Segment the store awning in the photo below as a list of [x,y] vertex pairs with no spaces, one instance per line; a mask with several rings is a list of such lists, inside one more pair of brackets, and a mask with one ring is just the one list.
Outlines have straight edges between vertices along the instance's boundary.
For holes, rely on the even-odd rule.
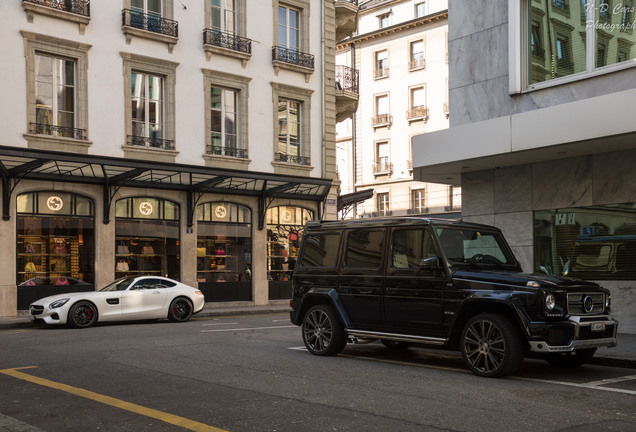
[[100,185],[104,187],[104,223],[110,223],[110,209],[115,195],[121,187],[132,187],[183,191],[188,193],[188,226],[192,226],[197,203],[203,194],[212,193],[255,196],[259,198],[259,229],[263,229],[265,212],[274,199],[299,199],[320,202],[325,199],[331,187],[331,180],[323,178],[307,177],[179,164],[41,150],[0,146],[0,172],[3,182],[3,220],[10,220],[9,205],[11,196],[17,184],[23,179],[45,181],[59,181]]
[[364,190],[338,196],[337,207],[337,211],[344,211],[345,215],[349,211],[351,207],[368,199],[373,197],[374,193],[373,188]]

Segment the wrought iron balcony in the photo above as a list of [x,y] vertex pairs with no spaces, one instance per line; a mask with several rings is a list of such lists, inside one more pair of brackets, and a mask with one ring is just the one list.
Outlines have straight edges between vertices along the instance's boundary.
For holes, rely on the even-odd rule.
[[30,133],[44,135],[59,137],[70,138],[80,140],[88,140],[85,134],[87,130],[70,127],[60,126],[38,123],[30,123]]
[[447,119],[448,117],[449,119],[449,103],[443,103],[443,111]]
[[426,67],[426,60],[425,58],[421,56],[416,56],[418,57],[412,57],[409,63],[409,68],[410,70],[421,69],[425,69]]
[[372,126],[376,127],[381,126],[389,125],[392,124],[392,115],[390,114],[379,114],[373,117],[372,118]]
[[310,165],[310,158],[303,156],[298,156],[290,155],[282,153],[276,153],[274,161],[279,162],[284,162],[308,166]]
[[138,29],[173,37],[178,37],[178,22],[173,20],[167,19],[155,14],[147,14],[137,10],[125,9],[122,12],[122,25]]
[[149,148],[168,150],[175,150],[174,141],[170,140],[132,135],[127,135],[127,144],[131,146],[137,146]]
[[247,54],[251,54],[251,46],[252,40],[247,38],[241,37],[234,34],[223,32],[211,28],[203,30],[203,45],[211,45]]
[[382,174],[389,173],[393,172],[393,164],[387,159],[382,159],[374,164],[373,167],[373,174]]
[[358,0],[335,0],[338,2],[342,2],[349,3],[353,4],[357,6],[359,2]]
[[291,49],[286,48],[281,46],[274,46],[272,49],[272,61],[279,61],[311,69],[314,69],[314,56],[310,54],[304,53],[297,50]]
[[425,106],[415,106],[406,111],[407,119],[410,120],[418,120],[422,119],[426,121],[427,120],[429,119],[429,109]]
[[389,67],[383,67],[385,68],[375,69],[374,72],[374,78],[376,79],[385,78],[389,76]]
[[345,66],[336,66],[336,90],[350,91],[354,93],[359,94],[359,71],[353,68]]
[[90,17],[90,0],[21,0],[25,3],[29,3],[38,5],[71,13],[88,17]]
[[243,159],[247,159],[248,155],[247,149],[243,149],[231,147],[223,147],[208,145],[206,151],[207,154],[214,155],[232,157]]

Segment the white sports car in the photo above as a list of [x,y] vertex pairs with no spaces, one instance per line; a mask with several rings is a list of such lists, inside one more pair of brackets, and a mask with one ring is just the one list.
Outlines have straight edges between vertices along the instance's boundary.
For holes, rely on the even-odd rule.
[[166,318],[176,322],[188,321],[192,315],[202,311],[204,304],[204,296],[200,290],[168,278],[152,276],[122,277],[98,291],[81,292],[62,294],[46,297],[32,303],[29,309],[31,321],[42,320],[48,324],[65,324],[77,328],[86,328],[98,322],[156,319]]

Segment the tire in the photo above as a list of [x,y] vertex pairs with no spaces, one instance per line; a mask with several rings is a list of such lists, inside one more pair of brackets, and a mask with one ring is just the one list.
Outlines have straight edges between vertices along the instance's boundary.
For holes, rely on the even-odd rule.
[[383,339],[381,339],[382,344],[387,348],[388,348],[392,350],[406,350],[412,347],[413,343],[402,341]]
[[305,315],[301,326],[304,344],[310,353],[321,356],[328,356],[340,353],[346,345],[347,341],[343,326],[335,312],[332,306],[325,305],[317,305],[309,309]]
[[484,377],[501,377],[516,372],[522,363],[525,351],[524,342],[514,324],[504,315],[486,313],[476,316],[469,320],[462,331],[461,340],[461,348],[462,356],[466,365],[474,374]]
[[70,327],[77,328],[88,328],[97,322],[98,314],[97,309],[94,304],[87,301],[81,301],[74,304],[69,311],[67,322]]
[[168,320],[175,322],[184,322],[188,321],[191,317],[193,312],[193,307],[192,303],[189,299],[182,297],[173,300],[170,305],[168,312]]
[[590,362],[596,351],[596,348],[590,348],[588,349],[581,349],[565,353],[549,353],[544,355],[544,359],[553,366],[563,368],[568,368],[577,367]]

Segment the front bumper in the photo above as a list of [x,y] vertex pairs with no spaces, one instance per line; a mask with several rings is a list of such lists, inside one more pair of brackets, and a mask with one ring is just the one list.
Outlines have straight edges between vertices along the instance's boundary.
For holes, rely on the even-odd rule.
[[563,352],[570,352],[580,349],[586,349],[602,347],[613,347],[617,345],[617,337],[618,321],[607,316],[589,317],[571,316],[567,322],[560,325],[556,325],[552,323],[548,324],[530,326],[533,328],[535,336],[530,338],[529,342],[531,351],[540,353]]

